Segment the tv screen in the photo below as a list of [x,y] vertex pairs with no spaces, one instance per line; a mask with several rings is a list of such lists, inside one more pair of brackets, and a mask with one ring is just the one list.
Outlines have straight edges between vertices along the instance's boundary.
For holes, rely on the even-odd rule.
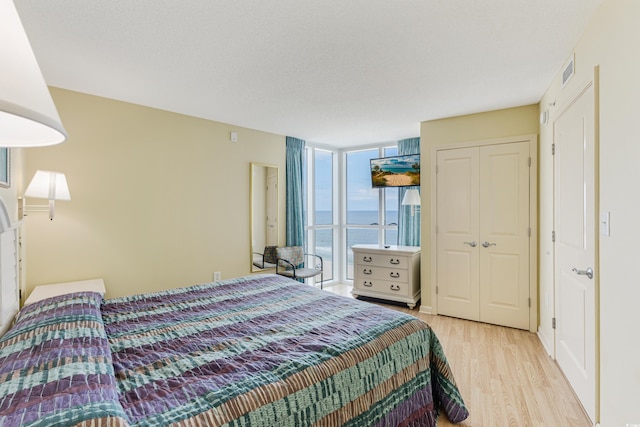
[[377,188],[395,187],[416,186],[420,185],[420,154],[407,155],[370,159],[372,187]]

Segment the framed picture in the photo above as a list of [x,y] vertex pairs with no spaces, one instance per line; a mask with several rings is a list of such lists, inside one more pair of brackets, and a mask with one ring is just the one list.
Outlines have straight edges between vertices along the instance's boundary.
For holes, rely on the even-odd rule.
[[10,186],[10,152],[9,148],[4,147],[0,149],[0,187],[9,188]]

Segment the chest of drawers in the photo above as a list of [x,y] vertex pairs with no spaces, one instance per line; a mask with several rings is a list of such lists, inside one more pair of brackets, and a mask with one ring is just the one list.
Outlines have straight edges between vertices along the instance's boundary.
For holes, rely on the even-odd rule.
[[356,296],[364,296],[406,303],[410,309],[413,309],[420,298],[420,247],[402,246],[391,246],[387,248],[379,245],[359,244],[352,246],[354,261],[354,284],[352,294]]

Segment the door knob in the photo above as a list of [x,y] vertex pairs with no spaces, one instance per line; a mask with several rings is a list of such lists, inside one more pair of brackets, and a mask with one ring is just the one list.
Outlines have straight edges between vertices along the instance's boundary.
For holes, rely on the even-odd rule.
[[495,243],[490,243],[486,241],[482,243],[482,246],[485,248],[487,248],[491,246],[495,246],[497,244]]
[[471,247],[476,247],[477,243],[474,241],[470,242],[464,242],[464,244],[466,244],[470,246]]
[[579,275],[586,275],[589,279],[593,279],[593,269],[590,267],[585,270],[579,270],[575,268],[572,269],[572,271]]

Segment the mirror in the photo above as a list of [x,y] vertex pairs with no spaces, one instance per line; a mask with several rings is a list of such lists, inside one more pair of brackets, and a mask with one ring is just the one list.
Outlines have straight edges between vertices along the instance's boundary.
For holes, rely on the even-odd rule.
[[274,247],[278,245],[279,226],[278,217],[278,179],[279,173],[278,166],[252,162],[251,166],[250,189],[251,229],[251,271],[255,272],[275,268],[274,250],[269,250],[269,246]]

